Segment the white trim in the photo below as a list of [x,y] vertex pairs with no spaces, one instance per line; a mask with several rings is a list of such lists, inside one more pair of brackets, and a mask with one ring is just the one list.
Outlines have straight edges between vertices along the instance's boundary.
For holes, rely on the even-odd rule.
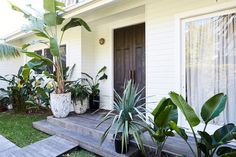
[[[178,75],[179,81],[178,79],[179,85],[180,83],[179,90],[180,94],[186,97],[186,93],[185,88],[186,90],[185,83],[186,83],[185,76],[185,50],[184,52],[185,43],[181,40],[185,38],[184,35],[184,25],[182,25],[186,22],[195,20],[199,19],[203,19],[209,17],[217,16],[231,13],[236,12],[236,1],[232,1],[234,2],[229,2],[225,3],[217,4],[213,6],[203,8],[189,11],[178,14],[177,13],[175,17],[176,43],[176,57],[178,60],[177,65],[178,63],[177,69]],[[182,113],[179,111],[181,117],[179,123],[180,126],[189,128],[188,124],[186,124],[186,121]],[[214,125],[210,125],[209,123],[207,130],[211,133],[213,133],[220,126]],[[199,126],[194,129],[198,130],[202,130],[203,126],[204,127],[201,123]]]

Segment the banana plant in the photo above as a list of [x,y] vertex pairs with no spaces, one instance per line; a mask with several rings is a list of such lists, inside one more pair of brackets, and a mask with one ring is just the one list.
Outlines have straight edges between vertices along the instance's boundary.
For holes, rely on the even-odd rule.
[[[63,11],[64,13],[63,7],[65,7],[65,4],[59,1],[55,0],[43,0],[44,13],[43,14],[30,6],[28,6],[30,11],[24,10],[13,4],[11,4],[13,10],[23,13],[24,17],[28,20],[30,24],[24,27],[24,31],[28,32],[32,32],[39,40],[32,40],[31,42],[27,43],[22,46],[21,51],[27,56],[33,58],[28,62],[28,66],[32,68],[37,68],[38,66],[42,66],[42,64],[53,64],[55,68],[57,86],[55,88],[55,92],[59,94],[61,93],[65,93],[65,88],[63,70],[61,58],[63,52],[59,49],[62,42],[65,32],[70,29],[79,26],[84,27],[87,31],[91,31],[90,27],[89,27],[85,21],[80,18],[73,18],[68,21],[70,22],[65,23],[66,20],[63,17]],[[38,55],[33,52],[28,52],[27,49],[30,45],[31,46],[37,44],[45,44],[50,48],[50,52],[56,61],[53,62],[46,58]],[[61,27],[61,29],[58,28]]]
[[164,147],[166,141],[168,137],[172,137],[176,135],[174,133],[169,123],[170,121],[174,121],[176,124],[178,120],[178,115],[177,106],[172,102],[170,98],[163,98],[158,104],[154,110],[153,109],[152,116],[154,117],[153,121],[149,116],[149,121],[151,122],[152,126],[148,127],[149,134],[150,134],[154,142],[156,143],[157,147],[157,156],[160,157],[162,156],[162,151]]
[[[230,140],[236,139],[236,128],[234,124],[230,123],[223,126],[218,129],[211,136],[206,130],[206,129],[210,121],[219,116],[225,108],[227,99],[227,96],[222,93],[217,94],[207,100],[203,105],[201,111],[201,116],[202,120],[205,124],[204,130],[195,132],[197,131],[193,128],[200,124],[200,119],[195,112],[191,106],[186,102],[182,96],[174,92],[170,92],[169,95],[174,104],[178,107],[185,117],[192,131],[194,138],[197,152],[192,151],[194,156],[201,157],[202,153],[207,157],[212,157],[216,154],[220,156],[230,155],[235,154],[235,150],[227,146],[222,146],[232,141]],[[188,137],[184,129],[178,127],[176,122],[172,121],[168,124],[170,124],[172,129],[176,131],[176,133],[180,135],[186,142]],[[193,150],[192,146],[188,144],[191,150]],[[197,138],[197,135],[199,135],[200,139]]]

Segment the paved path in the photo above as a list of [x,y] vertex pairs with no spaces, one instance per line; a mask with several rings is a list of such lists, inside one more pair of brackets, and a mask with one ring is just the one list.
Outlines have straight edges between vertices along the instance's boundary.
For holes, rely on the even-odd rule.
[[0,136],[0,157],[55,157],[60,155],[78,146],[79,145],[75,143],[67,140],[61,137],[55,135],[37,142],[28,146],[21,148],[18,147],[14,144],[2,136]]

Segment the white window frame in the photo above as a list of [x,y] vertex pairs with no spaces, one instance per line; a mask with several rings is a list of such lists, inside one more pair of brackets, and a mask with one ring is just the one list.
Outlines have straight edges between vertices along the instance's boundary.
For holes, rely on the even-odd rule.
[[[236,13],[236,2],[234,1],[235,2],[230,2],[221,4],[217,4],[213,6],[204,8],[182,13],[175,16],[176,22],[175,20],[176,28],[176,52],[178,60],[177,72],[178,71],[179,73],[179,77],[178,75],[180,85],[179,88],[180,94],[186,97],[186,68],[185,55],[186,57],[185,50],[185,41],[184,43],[185,37],[185,23],[201,19],[223,15],[227,14]],[[179,111],[180,118],[179,121],[179,125],[187,129],[187,132],[189,133],[192,131],[187,123],[185,118],[181,112]],[[220,126],[216,125],[208,124],[207,130],[209,133],[213,133],[214,131],[220,127]],[[205,124],[201,123],[196,127],[193,129],[197,130],[203,130]]]

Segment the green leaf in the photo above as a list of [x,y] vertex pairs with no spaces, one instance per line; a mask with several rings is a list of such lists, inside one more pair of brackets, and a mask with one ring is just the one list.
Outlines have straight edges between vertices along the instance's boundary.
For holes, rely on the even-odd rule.
[[227,124],[220,128],[215,131],[213,135],[214,140],[215,140],[217,145],[220,144],[224,144],[234,139],[233,134],[236,130],[235,125],[231,123],[229,124]]
[[156,117],[160,117],[164,116],[164,115],[160,115],[165,109],[168,106],[172,106],[172,108],[169,114],[170,115],[167,115],[165,116],[169,116],[168,117],[169,122],[170,120],[175,122],[176,124],[178,120],[178,115],[177,106],[172,102],[170,98],[166,99],[167,98],[164,98],[162,99],[161,100],[153,111],[152,114],[154,117],[154,121],[158,118]]
[[10,58],[15,58],[20,56],[20,51],[15,46],[7,44],[1,44],[0,42],[0,59],[5,58],[9,59]]
[[206,132],[198,131],[198,133],[201,137],[201,141],[203,141],[209,150],[210,148],[211,150],[212,143],[212,139],[210,135]]
[[205,144],[201,143],[197,143],[197,147],[200,148],[200,149],[204,154],[206,157],[210,156],[209,155],[209,150],[206,146]]
[[172,121],[170,121],[169,124],[173,130],[175,130],[178,135],[181,136],[186,142],[188,139],[188,137],[184,129],[178,127],[176,123]]
[[44,0],[43,6],[45,7],[43,8],[49,12],[53,12],[56,13],[56,5],[55,0]]
[[216,154],[221,157],[235,157],[236,155],[236,149],[231,148],[226,146],[223,146],[218,149]]
[[63,32],[71,28],[73,28],[79,26],[83,26],[87,31],[91,32],[91,30],[87,23],[83,20],[80,18],[72,18],[70,21],[61,28],[61,32],[62,30]]
[[57,42],[55,38],[50,38],[50,51],[52,55],[58,57],[60,52],[59,51],[59,47]]
[[191,127],[193,127],[197,126],[200,122],[200,121],[196,114],[190,105],[188,104],[187,103],[182,96],[177,94],[177,93],[174,92],[170,92],[169,94],[171,98],[171,99],[175,105],[179,107],[180,111],[181,110],[185,117]]
[[157,127],[164,128],[169,125],[168,124],[168,123],[170,119],[170,114],[172,107],[173,106],[168,105],[170,106],[166,106],[164,110],[156,117],[155,121],[154,121],[157,126]]
[[28,81],[29,79],[30,73],[30,69],[27,64],[23,67],[22,71],[22,75],[24,79],[24,80]]
[[17,6],[12,3],[9,2],[11,6],[12,9],[18,12],[19,12],[23,13],[25,18],[29,18],[31,15],[31,14],[23,10]]
[[49,13],[45,13],[44,16],[44,21],[47,26],[56,26],[57,24],[57,17],[56,13],[50,12]]
[[220,94],[217,94],[212,97],[205,102],[202,108],[201,112],[201,116],[203,120],[204,120],[206,124],[213,119],[218,116],[219,116],[220,113],[224,110],[227,98],[227,96],[222,93],[218,93]]

